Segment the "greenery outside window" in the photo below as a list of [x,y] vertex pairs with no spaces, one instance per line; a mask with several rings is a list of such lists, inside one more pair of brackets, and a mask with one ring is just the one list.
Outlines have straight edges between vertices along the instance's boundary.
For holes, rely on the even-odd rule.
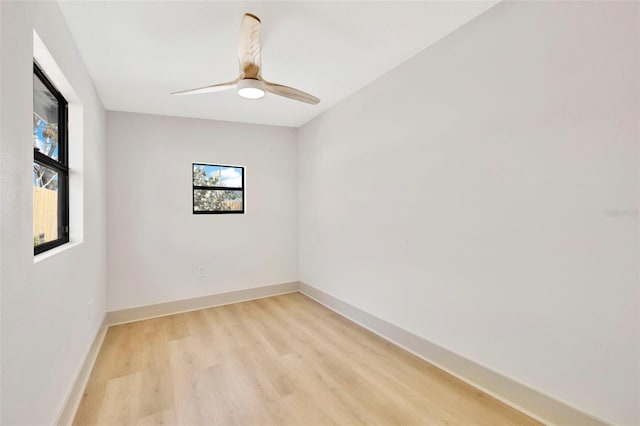
[[236,166],[215,165],[211,164],[192,163],[193,203],[193,214],[227,214],[231,213],[244,214],[244,168]]
[[34,61],[33,92],[33,148],[34,152],[32,178],[33,194],[33,228],[34,254],[38,254],[63,244],[69,242],[68,155],[68,121],[67,102]]

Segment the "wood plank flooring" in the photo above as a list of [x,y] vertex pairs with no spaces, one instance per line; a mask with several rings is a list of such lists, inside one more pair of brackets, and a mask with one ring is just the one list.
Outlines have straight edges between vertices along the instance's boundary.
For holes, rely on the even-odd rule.
[[285,295],[169,316],[111,327],[106,336],[75,418],[74,425],[417,425],[525,425],[540,424],[532,419],[373,334],[299,293]]

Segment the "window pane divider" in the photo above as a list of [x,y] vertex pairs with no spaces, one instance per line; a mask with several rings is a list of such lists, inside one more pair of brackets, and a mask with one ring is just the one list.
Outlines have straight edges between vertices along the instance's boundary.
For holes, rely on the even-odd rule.
[[38,151],[34,151],[34,161],[48,167],[64,173],[68,173],[68,167],[62,163],[53,159]]
[[193,185],[193,189],[196,190],[217,190],[234,191],[232,190],[239,191],[243,191],[243,188],[239,187],[235,187],[215,186],[205,186]]

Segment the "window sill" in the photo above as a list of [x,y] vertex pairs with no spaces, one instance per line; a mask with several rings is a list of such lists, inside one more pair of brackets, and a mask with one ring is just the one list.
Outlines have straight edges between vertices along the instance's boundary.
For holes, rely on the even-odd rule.
[[34,264],[38,263],[58,254],[73,248],[82,244],[82,241],[73,241],[54,248],[47,251],[34,256]]

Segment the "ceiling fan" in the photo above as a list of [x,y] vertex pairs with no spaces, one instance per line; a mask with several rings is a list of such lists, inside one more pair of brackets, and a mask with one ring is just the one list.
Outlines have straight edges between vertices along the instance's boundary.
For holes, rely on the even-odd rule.
[[259,18],[252,14],[246,13],[243,17],[241,28],[239,46],[239,56],[240,74],[235,80],[223,83],[171,93],[173,95],[184,95],[208,93],[236,89],[240,96],[250,99],[258,99],[264,97],[267,92],[310,104],[316,104],[321,100],[314,96],[294,88],[269,82],[263,79],[261,75],[261,40],[260,36],[261,22]]

